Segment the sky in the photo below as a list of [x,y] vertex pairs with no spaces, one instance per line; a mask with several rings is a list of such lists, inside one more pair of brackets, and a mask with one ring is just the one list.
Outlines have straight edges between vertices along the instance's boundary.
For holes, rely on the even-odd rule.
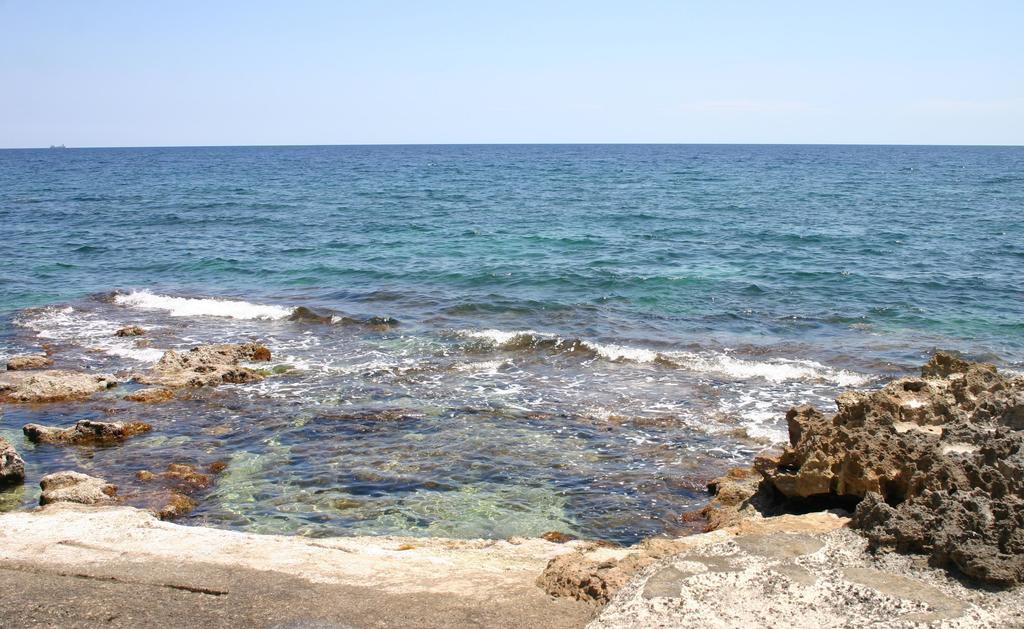
[[137,146],[428,143],[749,143],[1024,144],[1024,3],[1020,1],[839,2],[733,1],[434,1],[154,2],[0,0],[0,147],[77,146]]

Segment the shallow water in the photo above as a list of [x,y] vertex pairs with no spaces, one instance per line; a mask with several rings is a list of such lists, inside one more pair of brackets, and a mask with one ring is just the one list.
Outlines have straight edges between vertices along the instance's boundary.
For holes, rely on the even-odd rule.
[[[12,438],[30,466],[27,488],[5,494],[0,504],[30,506],[40,474],[70,467],[105,477],[132,500],[143,488],[134,472],[180,462],[202,465],[225,459],[229,466],[184,521],[257,531],[313,534],[398,533],[501,537],[559,530],[626,542],[679,527],[678,513],[703,503],[706,480],[785,437],[783,415],[790,405],[806,402],[826,407],[844,387],[871,386],[914,367],[936,348],[956,349],[1015,370],[1024,367],[1024,177],[1024,148],[719,146],[423,146],[0,151],[0,356],[52,346],[59,364],[129,374],[153,363],[165,349],[256,338],[268,344],[283,372],[259,383],[196,391],[167,405],[139,406],[118,399],[132,384],[83,404],[4,408],[0,434]],[[26,421],[64,425],[82,417],[146,420],[156,429],[121,445],[103,448],[32,447],[19,434]],[[111,334],[129,322],[148,328],[149,348]],[[333,317],[329,324],[289,319],[299,305]]]

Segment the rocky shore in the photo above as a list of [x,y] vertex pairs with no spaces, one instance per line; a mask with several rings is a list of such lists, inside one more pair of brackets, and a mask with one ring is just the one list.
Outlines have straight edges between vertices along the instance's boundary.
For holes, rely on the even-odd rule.
[[[250,535],[160,522],[187,513],[227,464],[220,462],[202,470],[184,463],[137,473],[149,511],[124,507],[116,486],[75,470],[54,470],[42,478],[41,510],[0,515],[0,570],[10,581],[31,573],[34,596],[57,592],[73,574],[83,607],[52,600],[34,605],[34,622],[56,624],[62,618],[89,625],[111,610],[114,625],[130,626],[142,619],[180,625],[181,616],[162,617],[144,603],[149,592],[166,598],[167,612],[191,613],[190,624],[342,623],[357,626],[429,626],[470,623],[485,626],[728,626],[942,625],[947,626],[1024,626],[1024,377],[1003,375],[993,366],[938,353],[913,377],[900,378],[875,391],[849,391],[838,396],[834,415],[801,405],[788,412],[789,446],[709,483],[712,499],[702,510],[682,515],[681,523],[706,532],[682,538],[652,538],[628,549],[598,541],[581,541],[553,530],[542,539],[496,541],[407,538],[300,538]],[[168,351],[150,371],[131,375],[134,382],[152,385],[123,397],[141,404],[163,403],[190,388],[257,381],[273,374],[257,365],[271,359],[270,349],[257,343],[204,345],[187,352]],[[119,384],[113,376],[51,369],[48,356],[18,357],[0,377],[0,401],[7,404],[37,404],[82,399]],[[152,429],[147,423],[81,420],[68,427],[26,424],[22,432],[33,442],[69,446],[99,443],[112,446]],[[13,444],[0,439],[0,481],[7,486],[24,481],[24,461]],[[266,599],[266,587],[298,607],[286,607]],[[144,596],[97,606],[116,592]],[[14,614],[18,599],[6,598],[0,613]],[[310,603],[311,591],[325,598]]]

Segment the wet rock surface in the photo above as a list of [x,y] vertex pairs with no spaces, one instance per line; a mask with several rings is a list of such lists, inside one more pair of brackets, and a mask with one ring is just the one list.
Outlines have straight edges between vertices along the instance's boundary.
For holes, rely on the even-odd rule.
[[44,476],[39,483],[42,491],[39,504],[44,505],[60,502],[67,502],[88,505],[104,505],[116,503],[117,487],[101,479],[78,472],[72,471],[61,471]]
[[125,395],[123,399],[136,402],[151,404],[159,403],[170,400],[174,395],[174,390],[164,387],[148,387],[131,392]]
[[215,386],[225,383],[244,383],[262,380],[264,376],[260,371],[241,365],[243,361],[263,362],[271,360],[271,352],[265,345],[251,342],[240,344],[215,344],[199,346],[187,352],[167,351],[149,373],[141,375],[136,378],[139,382],[167,387],[187,387]]
[[0,372],[0,402],[15,403],[41,403],[82,399],[117,385],[117,379],[107,374],[96,374],[59,370],[44,370],[42,371],[16,371]]
[[52,365],[54,361],[44,354],[25,354],[11,357],[8,361],[6,367],[10,371],[30,370],[43,369]]
[[24,461],[17,451],[14,446],[5,439],[0,436],[0,487],[4,487],[24,481],[25,473]]
[[136,478],[145,484],[152,485],[152,489],[146,493],[143,500],[158,517],[165,520],[177,518],[193,510],[198,504],[194,495],[208,488],[213,484],[215,475],[223,471],[227,466],[223,461],[217,461],[207,467],[208,473],[201,472],[193,465],[177,463],[169,464],[164,472],[154,472],[147,470],[141,470],[136,473]]
[[144,335],[145,331],[142,327],[133,325],[131,326],[126,326],[119,329],[113,334],[118,337],[135,337]]
[[152,425],[142,422],[103,422],[88,420],[77,421],[74,426],[65,428],[45,426],[37,424],[28,424],[23,427],[23,432],[28,439],[34,443],[69,444],[81,445],[85,444],[118,442],[138,434],[151,431]]
[[742,504],[768,500],[767,509],[812,510],[828,507],[856,508],[852,524],[866,536],[872,548],[927,554],[934,565],[954,568],[972,579],[999,585],[1017,584],[1024,580],[1024,400],[1024,377],[1003,377],[993,365],[968,362],[940,352],[922,368],[922,376],[897,379],[876,392],[851,391],[837,397],[838,412],[829,418],[810,406],[794,407],[787,415],[791,444],[778,458],[762,458],[754,464],[766,479],[761,491]]

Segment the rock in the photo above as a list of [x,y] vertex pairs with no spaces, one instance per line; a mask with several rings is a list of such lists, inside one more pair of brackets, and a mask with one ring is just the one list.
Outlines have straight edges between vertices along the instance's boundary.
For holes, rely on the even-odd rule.
[[[162,519],[172,519],[185,514],[194,509],[197,504],[191,495],[210,486],[213,480],[210,475],[201,473],[192,465],[182,464],[169,464],[164,472],[156,473],[146,470],[141,470],[136,473],[136,478],[145,483],[156,483],[158,488],[144,492],[144,501],[156,515]],[[227,467],[223,462],[216,462],[210,465],[211,473],[218,473]]]
[[780,531],[715,538],[705,533],[705,543],[658,561],[633,578],[587,627],[594,629],[657,627],[691,628],[718,627],[778,627],[816,629],[820,627],[984,627],[1019,626],[1023,605],[1019,594],[998,594],[951,579],[937,570],[926,568],[908,557],[879,556],[867,551],[865,541],[849,529],[839,528],[826,533]]
[[762,491],[762,477],[756,470],[749,468],[732,468],[723,476],[715,479],[708,484],[708,490],[713,496],[712,500],[696,513],[705,521],[704,531],[707,532],[734,525],[746,519],[762,517],[775,512],[772,507],[770,498]]
[[171,399],[174,395],[173,390],[163,387],[149,387],[134,391],[125,395],[123,399],[136,402],[145,403],[160,403]]
[[145,330],[138,326],[133,325],[120,328],[115,332],[115,336],[120,337],[135,337],[145,335]]
[[576,536],[556,531],[549,531],[542,534],[541,538],[549,542],[561,544],[578,539]]
[[224,383],[242,383],[262,380],[265,376],[256,370],[240,365],[240,361],[269,361],[271,357],[270,350],[260,343],[245,343],[243,344],[225,344],[203,345],[183,353],[172,350],[166,352],[150,373],[140,376],[136,379],[143,383],[168,387],[199,386],[214,386]]
[[77,445],[121,441],[131,436],[149,431],[153,426],[143,422],[101,422],[89,420],[79,420],[74,426],[67,428],[49,427],[36,424],[26,424],[23,428],[23,432],[28,439],[34,443],[69,444]]
[[291,321],[311,323],[328,324],[332,323],[333,316],[329,315],[321,314],[305,306],[299,306],[294,309],[292,313],[287,319]]
[[578,551],[557,556],[551,560],[537,580],[537,585],[551,596],[572,598],[598,604],[604,604],[640,570],[656,561],[656,557],[641,553],[632,553],[621,559],[592,559]]
[[27,354],[25,355],[17,355],[12,357],[8,360],[6,368],[10,371],[32,370],[41,369],[52,365],[54,361],[44,354]]
[[88,505],[114,504],[117,487],[101,479],[73,471],[63,471],[44,476],[40,482],[42,493],[40,500],[41,506],[57,502],[70,502]]
[[97,392],[116,386],[117,381],[113,376],[105,374],[95,374],[58,370],[47,370],[28,372],[0,372],[0,402],[19,403],[35,403],[65,401],[85,398]]
[[1024,377],[1004,378],[993,365],[973,363],[939,352],[922,369],[922,376],[897,379],[876,392],[847,392],[836,398],[838,412],[829,418],[810,406],[795,407],[787,415],[791,444],[778,459],[760,459],[756,464],[785,509],[804,510],[834,507],[857,508],[852,524],[866,535],[872,547],[928,554],[934,565],[957,567],[963,574],[984,582],[1002,585],[1024,582],[1024,409]]
[[195,501],[183,494],[174,492],[170,494],[166,504],[156,511],[157,516],[163,520],[173,519],[181,516],[193,510],[198,505]]
[[25,475],[24,461],[13,446],[5,439],[0,436],[0,486],[4,486],[23,482]]

